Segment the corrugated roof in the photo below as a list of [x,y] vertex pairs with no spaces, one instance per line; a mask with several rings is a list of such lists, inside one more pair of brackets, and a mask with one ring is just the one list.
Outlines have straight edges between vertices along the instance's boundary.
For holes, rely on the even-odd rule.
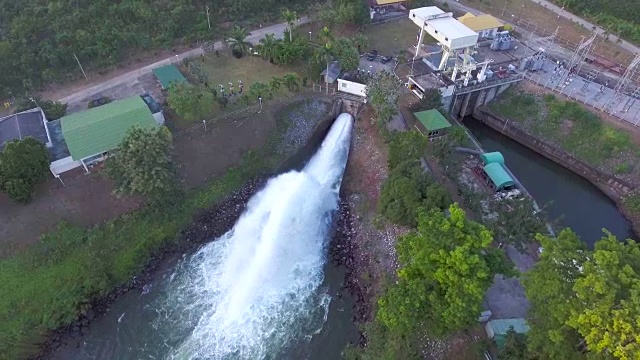
[[135,125],[145,128],[150,128],[156,126],[153,116],[146,104],[138,95],[129,98],[113,102],[82,112],[69,115],[61,118],[63,135],[73,159],[78,160],[114,149],[118,146],[129,129]]
[[186,78],[182,74],[176,66],[172,65],[168,65],[153,69],[153,73],[161,84],[164,89],[168,88],[172,82],[187,82]]
[[493,162],[488,164],[483,168],[485,172],[493,182],[497,189],[503,188],[507,186],[510,186],[515,184],[513,180],[509,175],[501,164],[497,162]]
[[499,152],[490,152],[488,153],[484,153],[480,155],[481,159],[482,159],[485,165],[491,163],[496,162],[501,164],[504,165],[504,159],[503,155]]
[[484,30],[498,28],[504,25],[493,16],[487,14],[476,16],[470,13],[467,13],[457,20],[472,30],[477,32]]
[[433,131],[445,128],[451,127],[451,125],[446,119],[439,111],[435,109],[414,113],[419,122],[429,131]]

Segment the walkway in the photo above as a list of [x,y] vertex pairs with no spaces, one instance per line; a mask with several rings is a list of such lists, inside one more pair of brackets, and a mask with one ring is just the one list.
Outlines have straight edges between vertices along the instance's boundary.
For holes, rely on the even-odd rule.
[[[587,29],[591,29],[596,26],[596,34],[603,36],[607,32],[602,27],[597,26],[586,20],[569,12],[558,6],[554,4],[549,1],[543,0],[529,0],[540,5],[546,8],[562,17],[570,20],[583,26]],[[615,35],[609,33],[609,40],[614,42],[618,42],[618,40],[621,40],[620,47],[634,54],[640,53],[640,47],[637,46],[625,40],[619,38]]]
[[[187,58],[203,55],[203,49],[199,47],[176,55],[129,72],[113,78],[107,81],[89,87],[63,98],[57,99],[59,102],[67,103],[79,101],[85,98],[122,84],[149,73],[155,68],[172,63],[178,63]],[[254,44],[258,43],[260,39],[264,38],[266,34],[275,34],[277,38],[282,38],[284,31],[287,27],[287,23],[282,23],[258,29],[251,31],[251,35],[245,39]],[[214,44],[214,49],[221,49],[224,45],[222,41],[219,41]],[[310,20],[304,16],[296,25],[301,25],[306,23]]]

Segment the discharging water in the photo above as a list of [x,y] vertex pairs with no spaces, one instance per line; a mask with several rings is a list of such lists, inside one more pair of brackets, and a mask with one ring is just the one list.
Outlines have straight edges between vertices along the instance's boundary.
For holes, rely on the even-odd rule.
[[338,195],[349,151],[353,120],[349,114],[342,114],[337,119],[317,152],[301,171],[291,171],[274,178],[248,202],[245,212],[229,232],[168,268],[146,295],[135,294],[115,305],[111,313],[92,327],[90,335],[82,340],[81,349],[62,355],[67,359],[277,359],[336,356],[349,339],[350,331],[339,321],[330,325],[338,338],[326,342],[320,349],[307,346],[321,337],[331,308],[350,317],[350,309],[340,308],[340,299],[332,300],[336,287],[325,281],[327,254],[333,216],[338,206]]

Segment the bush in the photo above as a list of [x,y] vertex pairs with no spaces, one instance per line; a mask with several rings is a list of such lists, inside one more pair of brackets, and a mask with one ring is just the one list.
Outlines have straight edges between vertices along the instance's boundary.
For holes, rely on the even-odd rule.
[[450,202],[447,191],[439,184],[434,182],[429,174],[424,171],[419,161],[415,160],[401,163],[392,170],[382,186],[379,203],[379,212],[388,219],[394,223],[402,225],[415,226],[418,209],[422,207],[428,209],[436,208],[443,209],[449,205]]
[[4,192],[16,201],[25,203],[30,201],[34,194],[36,185],[45,181],[48,173],[50,164],[48,151],[43,144],[31,137],[28,137],[22,140],[16,140],[9,142],[5,145],[4,151],[0,153],[0,191]]
[[395,132],[390,134],[390,139],[388,143],[389,154],[388,161],[388,166],[391,171],[397,166],[405,162],[420,159],[424,156],[428,143],[428,139],[417,131],[411,130],[413,131],[401,132]]
[[49,100],[44,100],[37,96],[33,97],[18,99],[17,104],[17,108],[15,112],[17,113],[29,110],[40,106],[48,121],[56,120],[64,116],[66,112],[68,106],[67,104]]

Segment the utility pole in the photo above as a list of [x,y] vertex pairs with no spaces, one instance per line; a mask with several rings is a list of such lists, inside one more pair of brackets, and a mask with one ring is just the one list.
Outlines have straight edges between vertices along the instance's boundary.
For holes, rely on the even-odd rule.
[[501,15],[501,17],[505,17],[504,16],[508,2],[510,0],[505,0],[505,2]]
[[88,78],[78,58],[76,54],[74,52],[73,55],[79,66],[86,80],[88,80]]
[[207,20],[208,24],[208,28],[211,29],[210,17],[209,10],[210,10],[208,6],[204,6],[206,7]]

